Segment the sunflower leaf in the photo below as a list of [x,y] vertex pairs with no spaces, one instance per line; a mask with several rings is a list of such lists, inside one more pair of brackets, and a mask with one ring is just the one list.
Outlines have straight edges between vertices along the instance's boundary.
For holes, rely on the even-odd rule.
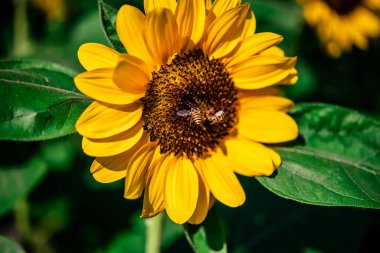
[[124,47],[119,39],[116,29],[116,18],[117,12],[114,8],[107,4],[102,0],[98,0],[99,11],[101,22],[101,23],[104,33],[112,48],[119,52],[124,53],[126,52]]
[[216,211],[215,207],[210,210],[206,219],[202,224],[198,225],[185,224],[184,226],[186,238],[196,253],[207,253],[212,252],[225,253],[227,252],[227,248],[225,240],[225,233],[223,224],[221,219]]
[[75,122],[81,113],[91,101],[91,100],[80,93],[76,90],[73,79],[76,73],[57,64],[42,61],[32,60],[4,60],[0,62],[0,98],[2,102],[0,105],[0,140],[32,141],[49,139],[75,133]]
[[19,245],[15,242],[3,236],[0,236],[0,252],[5,253],[25,253],[25,252],[21,247],[20,245]]
[[[3,168],[2,166],[0,169],[0,216],[9,211],[19,199],[23,197],[35,187],[41,180],[46,173],[47,169],[46,163],[38,159],[34,159],[26,164],[20,167]],[[0,252],[4,252],[0,248]]]
[[328,206],[348,206],[370,208],[380,208],[380,123],[355,111],[331,105],[321,104],[300,104],[293,109],[292,113],[300,128],[300,134],[305,142],[305,146],[282,147],[276,148],[282,158],[282,164],[275,176],[257,178],[260,183],[279,196],[305,203]]

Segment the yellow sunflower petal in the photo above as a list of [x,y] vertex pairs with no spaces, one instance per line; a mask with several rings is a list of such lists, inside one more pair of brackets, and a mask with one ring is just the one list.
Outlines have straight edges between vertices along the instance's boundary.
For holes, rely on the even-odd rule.
[[88,71],[101,68],[112,68],[116,66],[118,59],[120,54],[114,50],[103,45],[96,43],[87,43],[79,47],[78,53],[78,58],[82,66]]
[[174,13],[177,5],[176,0],[144,0],[144,9],[146,14],[149,12],[158,8],[165,8],[171,10],[172,13]]
[[[159,213],[155,213],[155,211],[160,211],[159,212],[163,211],[164,207],[162,204],[158,207],[159,210],[156,209],[156,210],[154,208],[149,201],[150,196],[149,195],[149,191],[147,190],[149,186],[151,181],[149,180],[145,187],[144,193],[143,202],[142,212],[140,216],[142,218],[148,218],[153,217]],[[154,212],[155,214],[153,214]]]
[[198,196],[199,189],[198,182],[198,176],[195,167],[189,159],[182,157],[176,157],[171,160],[167,174],[166,178],[165,189],[165,205],[166,211],[169,217],[175,222],[179,224],[185,223],[193,214],[196,207]]
[[145,190],[144,201],[144,205],[141,217],[145,218],[150,217],[156,215],[164,209],[165,184],[169,161],[174,157],[171,156],[163,155],[155,161],[152,166],[152,174],[148,186]]
[[263,175],[267,176],[271,175],[276,168],[274,167],[274,163],[272,160],[271,152],[268,148],[261,144],[247,139],[239,138],[232,138],[225,141],[226,150],[226,154],[227,158],[233,167],[233,169],[236,173],[247,176],[261,176]]
[[148,141],[147,135],[145,138],[141,138],[139,142],[132,148],[126,152],[122,153],[118,155],[105,157],[99,157],[95,159],[91,166],[90,171],[96,181],[103,183],[108,183],[116,181],[125,177],[126,173],[127,167],[129,160],[133,155],[141,146],[146,144]]
[[111,156],[116,155],[128,150],[134,146],[141,138],[143,134],[142,122],[137,123],[137,124],[127,131],[107,138],[99,139],[94,139],[83,137],[82,146],[83,150],[87,155],[96,157],[100,157]]
[[80,116],[76,123],[76,129],[81,135],[95,139],[102,138],[106,138],[123,132],[129,129],[135,125],[140,119],[142,114],[142,109],[140,104],[135,103],[123,106],[107,105],[102,104],[98,102],[93,102]]
[[372,9],[379,9],[380,11],[380,1],[376,0],[365,0],[365,1],[367,5],[368,6]]
[[160,202],[158,206],[153,206],[152,203],[148,202],[151,197],[149,191],[147,190],[151,182],[152,181],[150,181],[145,188],[144,193],[144,198],[143,203],[142,212],[140,216],[142,218],[150,218],[155,216],[162,212],[165,208],[163,204],[163,198],[160,199]]
[[256,21],[255,16],[252,10],[250,9],[247,14],[245,21],[244,29],[243,30],[242,34],[242,38],[245,38],[254,34],[256,29]]
[[239,90],[239,98],[244,99],[242,98],[253,96],[276,96],[280,95],[282,91],[280,89],[273,87],[266,87],[266,88],[251,90]]
[[272,159],[274,165],[277,169],[281,164],[281,158],[279,154],[277,152],[270,148],[267,149]]
[[116,105],[123,105],[132,103],[140,99],[144,95],[138,94],[131,94],[124,91],[114,83],[112,79],[113,75],[113,69],[107,69],[98,69],[82,73],[75,77],[74,81],[75,81],[76,86],[81,92],[94,99],[103,102]]
[[116,23],[116,27],[118,35],[121,41],[129,54],[137,57],[143,60],[153,70],[155,65],[147,49],[143,39],[143,31],[145,16],[141,11],[135,7],[128,5],[122,6],[117,15]]
[[188,221],[189,223],[194,224],[199,224],[203,222],[207,216],[210,198],[210,193],[208,187],[205,183],[201,176],[200,175],[198,179],[199,185],[199,193],[196,208],[192,216]]
[[212,5],[212,1],[210,0],[204,0],[205,4],[206,10],[210,10],[210,9]]
[[140,59],[131,55],[124,55],[119,58],[119,61],[115,69],[113,77],[115,84],[125,91],[132,94],[140,94],[144,95],[146,90],[146,86],[151,79],[152,76],[149,67]]
[[[368,39],[367,39],[365,34],[360,31],[360,29],[352,29],[354,30],[350,30],[350,35],[351,39],[355,45],[359,48],[363,50],[366,50],[368,47]],[[341,44],[341,48],[344,49],[344,48]]]
[[140,197],[145,186],[146,178],[149,166],[151,166],[154,154],[157,147],[157,144],[153,142],[149,142],[140,148],[133,156],[129,161],[126,175],[124,197],[128,199],[136,199]]
[[257,89],[266,87],[277,84],[283,80],[291,74],[294,68],[296,62],[296,58],[291,58],[272,56],[255,56],[250,58],[244,62],[231,69],[231,76],[233,79],[237,88],[244,89]]
[[239,113],[239,122],[237,126],[238,130],[238,134],[245,137],[255,141],[266,143],[278,143],[293,140],[298,136],[298,127],[294,120],[290,116],[283,112],[273,110],[255,109],[247,109]]
[[91,166],[91,171],[93,171],[93,176],[98,182],[105,183],[110,183],[121,179],[125,177],[126,173],[126,169],[125,158],[122,156],[117,157],[111,156],[113,157],[108,157],[113,161],[118,162],[117,167],[112,167],[113,169],[112,170],[105,167],[100,163],[96,160],[94,160]]
[[326,48],[325,48],[327,52],[331,57],[335,58],[339,58],[341,56],[342,52],[342,50],[336,42],[331,41],[326,44]]
[[218,17],[227,11],[240,5],[242,1],[240,0],[231,0],[227,1],[223,0],[215,0],[212,6],[210,12],[216,17],[214,18]]
[[223,61],[227,66],[227,68],[244,61],[250,57],[255,55],[281,42],[283,37],[277,34],[267,32],[263,33],[258,33],[248,37],[243,40],[240,47],[236,52],[231,53],[231,55],[223,59]]
[[179,1],[175,12],[175,16],[178,26],[179,35],[181,39],[181,43],[180,48],[184,51],[191,49],[199,42],[203,35],[205,23],[206,13],[204,0],[182,0]]
[[358,18],[357,18],[355,23],[362,32],[366,34],[370,37],[375,37],[379,36],[380,30],[380,22],[378,17],[372,12],[365,8],[358,8],[357,13]]
[[247,96],[243,97],[239,100],[240,104],[240,109],[241,111],[249,109],[267,109],[280,110],[286,112],[288,112],[294,105],[293,101],[289,99],[283,97],[275,96],[265,96],[257,95],[259,96],[252,95],[254,96]]
[[[205,0],[205,4],[207,12],[204,28],[204,31],[207,31],[212,22],[218,17],[222,14],[231,9],[240,5],[241,5],[241,0],[232,0],[228,1],[220,0],[215,0],[213,4],[212,5],[211,0]],[[204,36],[202,40],[203,41],[204,40]]]
[[260,52],[259,55],[264,56],[283,56],[281,57],[285,56],[285,52],[283,50],[276,46],[273,46]]
[[305,7],[303,11],[304,16],[306,21],[312,25],[316,25],[320,20],[321,16],[325,15],[329,15],[329,12],[328,5],[322,1],[308,1],[311,2],[304,6]]
[[149,188],[149,189],[151,197],[150,200],[153,205],[156,205],[153,203],[159,203],[162,197],[162,201],[164,197],[164,186],[165,188],[164,182],[166,182],[166,179],[167,171],[169,167],[168,165],[173,156],[167,155],[169,156],[163,156],[160,161],[158,159],[156,166],[155,164],[154,171],[152,177],[153,184],[152,182]]
[[279,81],[280,84],[289,85],[295,84],[298,80],[298,71],[294,68],[293,68],[289,71],[289,75],[285,78],[283,80]]
[[178,33],[178,27],[173,13],[167,9],[159,8],[149,12],[148,13],[145,20],[144,27],[144,32],[143,37],[146,44],[149,52],[152,57],[157,65],[161,65],[166,64],[171,57],[176,53],[179,52]]
[[242,38],[242,34],[244,27],[246,17],[249,10],[249,4],[245,4],[229,10],[218,17],[215,20],[210,26],[207,31],[207,35],[204,42],[203,47],[204,52],[211,57],[220,58],[230,53],[238,44]]
[[208,186],[214,197],[224,204],[231,207],[235,207],[239,206],[243,204],[245,200],[245,195],[244,191],[232,169],[232,167],[229,163],[225,156],[219,150],[214,153],[213,152],[211,156],[204,159],[200,159],[196,160],[195,164],[201,172]]

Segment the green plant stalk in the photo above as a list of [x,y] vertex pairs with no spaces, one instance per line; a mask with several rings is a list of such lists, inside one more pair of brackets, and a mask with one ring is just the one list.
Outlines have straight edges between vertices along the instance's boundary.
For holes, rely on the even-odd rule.
[[163,223],[163,218],[164,218],[163,214],[160,214],[152,218],[146,219],[145,218],[146,235],[146,239],[145,252],[148,253],[158,253],[160,252],[161,242]]
[[27,14],[27,0],[13,0],[14,6],[14,32],[13,41],[13,55],[17,57],[21,57],[26,55],[32,51],[32,45],[29,36],[29,28]]
[[30,241],[32,236],[32,235],[29,218],[29,206],[28,201],[24,198],[19,201],[15,206],[14,210],[15,214],[15,221],[17,229],[21,235],[26,241]]

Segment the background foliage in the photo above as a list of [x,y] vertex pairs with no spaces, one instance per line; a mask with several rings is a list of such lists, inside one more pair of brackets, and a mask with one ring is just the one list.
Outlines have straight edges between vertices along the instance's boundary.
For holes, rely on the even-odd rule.
[[[90,101],[75,89],[71,78],[83,70],[77,59],[77,48],[87,42],[109,43],[121,50],[113,26],[115,9],[126,3],[142,8],[142,2],[138,0],[99,2],[95,0],[78,1],[72,0],[7,0],[0,3],[0,58],[0,136],[2,148],[0,154],[0,252],[58,253],[63,252],[144,252],[144,222],[139,217],[141,200],[127,201],[122,198],[123,183],[119,182],[105,185],[95,182],[89,172],[91,160],[82,153],[79,135],[74,134],[72,124]],[[299,252],[306,253],[329,252],[368,252],[371,247],[377,245],[376,239],[380,231],[380,211],[356,207],[380,208],[379,168],[380,126],[374,118],[380,119],[380,94],[379,81],[380,65],[376,63],[380,55],[380,39],[372,41],[368,51],[355,50],[335,60],[325,55],[313,30],[304,24],[300,7],[293,0],[255,0],[251,2],[256,15],[258,32],[270,31],[285,35],[281,47],[290,55],[298,56],[299,83],[285,89],[284,94],[297,102],[323,102],[351,108],[357,111],[321,104],[299,104],[292,113],[300,126],[302,136],[292,146],[277,148],[284,158],[284,164],[274,178],[240,178],[248,195],[244,206],[234,209],[218,205],[203,227],[186,227],[186,236],[192,240],[192,246],[204,253],[210,247],[224,253],[227,247],[222,239],[226,238],[229,252]],[[192,252],[181,227],[165,219],[162,250],[166,252]],[[304,204],[279,197],[273,193],[305,203],[338,206],[357,206],[329,208]],[[213,239],[211,229],[219,233]],[[37,140],[40,142],[13,142]]]

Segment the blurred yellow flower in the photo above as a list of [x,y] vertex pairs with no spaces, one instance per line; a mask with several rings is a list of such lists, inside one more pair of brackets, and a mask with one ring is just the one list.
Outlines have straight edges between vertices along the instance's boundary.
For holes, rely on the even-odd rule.
[[49,21],[63,21],[65,18],[66,9],[65,0],[30,0],[33,4],[44,12],[48,18]]
[[216,0],[213,5],[210,0],[174,0],[164,1],[144,0],[145,14],[133,6],[123,5],[117,16],[117,33],[128,54],[121,54],[100,44],[89,43],[81,46],[78,53],[80,62],[87,71],[77,76],[74,80],[78,89],[95,100],[83,113],[75,126],[83,138],[83,149],[86,154],[96,157],[91,167],[94,179],[106,183],[125,178],[125,199],[137,199],[144,193],[142,217],[151,217],[165,210],[173,221],[180,224],[187,222],[198,224],[203,221],[214,198],[228,206],[234,207],[242,205],[246,196],[235,174],[250,176],[270,175],[281,163],[280,156],[274,151],[260,143],[278,143],[295,139],[299,131],[294,120],[285,113],[294,105],[290,100],[278,96],[278,90],[270,87],[279,84],[294,84],[298,78],[295,68],[296,58],[287,58],[276,45],[282,41],[282,37],[272,33],[255,33],[256,24],[254,16],[248,4],[241,5],[241,0]]
[[380,0],[299,0],[304,7],[304,16],[307,22],[312,26],[316,27],[317,32],[328,54],[333,57],[338,58],[342,52],[350,52],[354,45],[363,50],[367,49],[369,38],[374,38],[380,36],[380,19],[376,12],[380,10]]

